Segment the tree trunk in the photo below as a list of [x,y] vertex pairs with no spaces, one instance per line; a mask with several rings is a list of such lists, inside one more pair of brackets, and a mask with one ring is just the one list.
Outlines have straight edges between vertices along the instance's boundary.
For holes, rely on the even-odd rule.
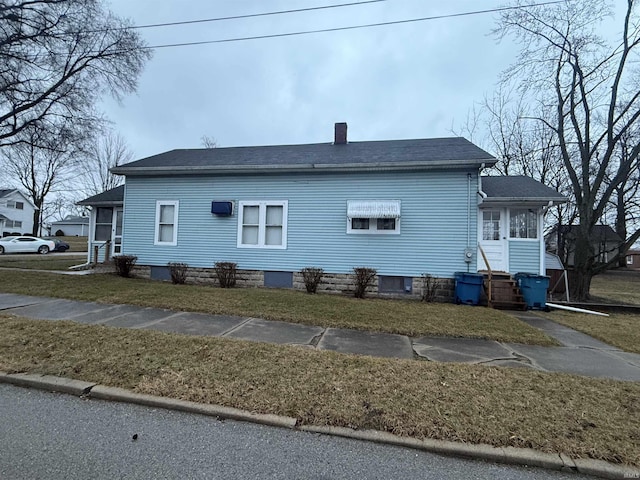
[[39,229],[40,225],[41,210],[43,202],[42,200],[31,199],[33,200],[36,207],[33,214],[33,220],[32,235],[37,236],[38,236]]
[[[615,231],[624,242],[627,238],[626,217],[626,208],[623,189],[619,188],[616,192],[617,197],[616,200],[616,214]],[[622,268],[626,267],[626,251],[619,250],[618,267]]]
[[592,277],[591,273],[579,272],[575,268],[567,271],[570,294],[570,301],[586,301],[590,299],[590,294],[589,294]]
[[593,273],[594,255],[593,248],[587,236],[582,234],[580,227],[575,242],[574,265],[573,270],[568,271],[569,277],[569,283],[571,300],[578,301],[584,301],[589,300],[590,296],[589,290]]

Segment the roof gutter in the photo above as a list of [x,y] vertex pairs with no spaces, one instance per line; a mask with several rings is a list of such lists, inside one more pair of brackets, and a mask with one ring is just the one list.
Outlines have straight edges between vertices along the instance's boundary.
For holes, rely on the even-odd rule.
[[123,200],[116,200],[112,201],[108,201],[88,202],[82,201],[76,202],[76,205],[83,206],[116,206],[123,205]]
[[563,203],[567,202],[567,199],[562,197],[483,197],[488,199],[486,201],[496,203],[506,203],[525,202],[529,202],[544,203],[548,207],[550,203]]
[[346,163],[286,165],[245,165],[223,166],[173,166],[151,167],[134,167],[120,166],[110,169],[111,173],[118,175],[144,176],[165,175],[224,174],[245,174],[270,172],[285,173],[297,173],[313,171],[332,172],[373,171],[404,170],[420,170],[444,168],[462,168],[477,165],[477,162],[469,162],[469,160],[440,160],[442,161],[418,162],[393,162],[357,163]]

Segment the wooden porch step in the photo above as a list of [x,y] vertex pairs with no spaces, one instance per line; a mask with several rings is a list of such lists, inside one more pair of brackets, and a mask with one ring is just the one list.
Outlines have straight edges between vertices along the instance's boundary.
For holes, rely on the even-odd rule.
[[484,275],[485,279],[484,284],[484,289],[487,297],[490,291],[491,298],[487,298],[487,302],[490,307],[498,309],[526,310],[526,304],[518,285],[509,272],[492,272],[489,278],[489,272],[478,272]]

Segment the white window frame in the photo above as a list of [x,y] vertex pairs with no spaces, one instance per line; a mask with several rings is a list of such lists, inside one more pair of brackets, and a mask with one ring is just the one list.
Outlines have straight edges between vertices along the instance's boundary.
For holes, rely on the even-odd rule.
[[[156,203],[155,230],[154,233],[154,245],[163,246],[177,246],[178,219],[179,201],[159,200]],[[172,241],[168,242],[163,242],[159,240],[160,226],[160,214],[162,206],[174,206],[173,231],[173,236]]]
[[[508,235],[509,240],[535,242],[539,241],[541,231],[540,224],[542,215],[539,211],[530,209],[530,208],[523,207],[521,208],[512,208],[508,210],[508,217],[507,221]],[[536,237],[520,237],[511,235],[511,220],[513,214],[520,211],[524,211],[528,213],[532,213],[536,215]]]
[[[369,229],[352,229],[353,221],[357,218],[365,218],[363,217],[355,217],[353,218],[347,218],[347,228],[346,233],[360,235],[365,234],[372,235],[370,234],[379,235],[400,235],[400,217],[395,218],[395,229],[391,230],[378,230],[377,225],[378,218],[372,217],[373,218],[368,218],[369,222]],[[384,217],[379,219],[384,220]]]
[[[239,201],[238,208],[237,248],[279,249],[283,250],[287,248],[288,200],[261,200],[259,201]],[[282,245],[268,245],[265,243],[266,233],[266,210],[271,206],[282,207]],[[244,206],[251,207],[259,207],[258,240],[258,244],[242,244],[242,238],[244,219]]]
[[6,225],[5,223],[6,228],[22,228],[22,221],[20,221],[6,220]]
[[[400,200],[347,200],[347,218],[346,233],[357,235],[400,235],[400,212],[401,204]],[[382,229],[378,229],[378,220],[395,220],[394,230]],[[360,219],[368,220],[369,225],[369,229],[357,229],[353,228],[353,222]],[[389,207],[385,208],[376,204],[383,204],[390,203],[392,208]],[[397,210],[397,216],[390,216]]]

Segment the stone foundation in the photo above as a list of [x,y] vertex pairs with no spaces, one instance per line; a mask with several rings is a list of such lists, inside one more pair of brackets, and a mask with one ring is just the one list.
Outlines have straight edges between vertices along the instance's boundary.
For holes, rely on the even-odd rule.
[[[318,293],[353,295],[354,289],[354,278],[353,274],[324,273],[322,279],[317,289]],[[413,287],[411,293],[378,293],[378,278],[376,277],[372,286],[366,289],[366,295],[373,297],[420,300],[422,296],[423,282],[422,277],[413,277]],[[187,272],[186,283],[193,284],[219,286],[214,268],[203,268],[189,267]],[[236,287],[264,287],[264,272],[256,270],[237,270],[236,279]],[[454,297],[454,279],[446,278],[437,278],[438,286],[434,301],[439,302],[452,302]],[[142,278],[151,278],[151,266],[136,265],[133,270],[133,275]],[[293,289],[305,291],[306,289],[302,274],[298,272],[293,272]],[[100,272],[115,272],[112,264],[100,264]]]

